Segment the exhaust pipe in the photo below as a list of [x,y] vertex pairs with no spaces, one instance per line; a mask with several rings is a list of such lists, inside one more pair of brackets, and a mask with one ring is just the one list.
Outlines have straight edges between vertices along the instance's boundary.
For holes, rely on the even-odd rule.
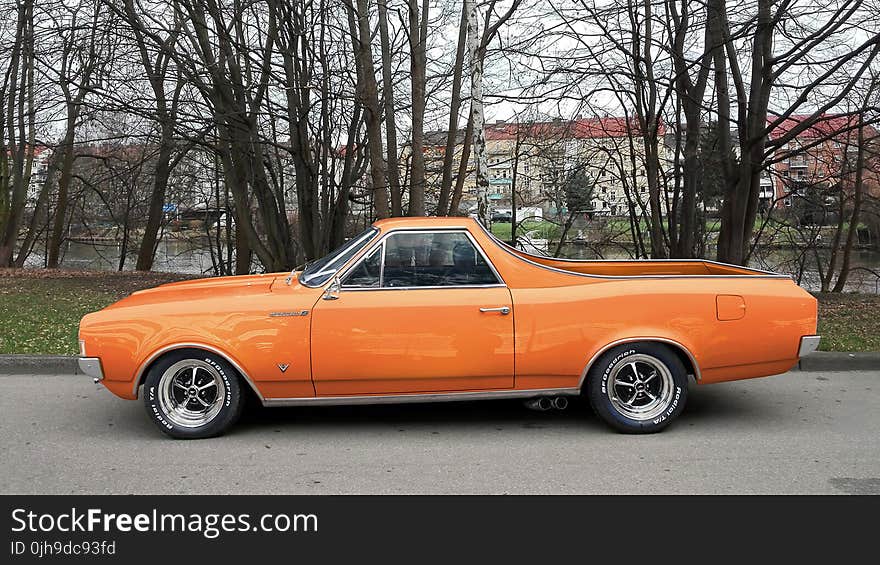
[[562,396],[558,396],[553,398],[552,403],[553,407],[558,410],[564,410],[569,406],[569,401],[566,397]]
[[532,410],[541,411],[547,411],[554,407],[553,400],[549,397],[544,396],[529,399],[525,401],[525,406]]

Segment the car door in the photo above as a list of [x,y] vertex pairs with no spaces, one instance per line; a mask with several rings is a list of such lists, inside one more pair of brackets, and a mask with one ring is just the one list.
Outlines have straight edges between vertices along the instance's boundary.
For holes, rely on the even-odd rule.
[[313,310],[311,336],[313,381],[318,396],[394,394],[504,389],[513,387],[514,369],[513,313],[510,291],[466,230],[454,230],[397,230],[386,235],[358,263],[340,276],[340,291],[318,301]]

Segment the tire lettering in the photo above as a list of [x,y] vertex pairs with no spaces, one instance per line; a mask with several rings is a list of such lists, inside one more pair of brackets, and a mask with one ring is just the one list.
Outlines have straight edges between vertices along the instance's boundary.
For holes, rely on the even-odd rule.
[[603,394],[607,394],[607,383],[610,376],[610,371],[613,366],[622,359],[629,355],[636,353],[635,349],[631,349],[621,353],[609,362],[603,374],[601,381],[601,390]]
[[156,401],[156,396],[155,387],[151,386],[149,389],[149,394],[150,406],[152,410],[154,416],[159,423],[168,429],[172,429],[172,424],[166,420]]
[[224,403],[224,407],[230,407],[232,402],[231,387],[230,381],[222,367],[212,359],[207,357],[204,360],[204,361],[214,367],[218,372],[223,380],[225,385],[226,393]]
[[676,387],[675,395],[672,402],[670,406],[663,415],[651,421],[655,425],[665,421],[669,417],[670,417],[675,410],[678,404],[681,394],[681,387]]

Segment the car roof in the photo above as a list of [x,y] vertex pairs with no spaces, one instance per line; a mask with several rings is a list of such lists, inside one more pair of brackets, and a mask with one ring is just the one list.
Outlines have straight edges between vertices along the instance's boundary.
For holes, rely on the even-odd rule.
[[376,227],[386,231],[392,229],[410,227],[424,229],[429,229],[433,227],[455,227],[476,228],[476,222],[473,218],[467,217],[396,217],[378,220],[372,224]]

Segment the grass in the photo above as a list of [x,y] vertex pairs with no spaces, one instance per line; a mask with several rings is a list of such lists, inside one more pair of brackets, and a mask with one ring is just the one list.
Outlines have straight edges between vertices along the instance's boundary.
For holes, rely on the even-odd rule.
[[[562,228],[552,222],[540,221],[525,221],[518,227],[517,234],[520,235],[533,231],[538,232],[534,237],[552,240],[558,240]],[[493,222],[491,229],[493,234],[504,241],[510,241],[511,227],[510,222]]]
[[[185,275],[158,273],[79,272],[42,270],[0,270],[0,354],[53,354],[74,355],[78,353],[77,331],[80,318],[88,312],[97,310],[138,290],[190,277]],[[819,294],[819,332],[823,337],[821,349],[827,351],[880,351],[880,295],[856,294]]]
[[49,354],[78,355],[78,325],[82,315],[102,308],[138,290],[189,277],[185,275],[154,273],[84,272],[45,270],[0,270],[0,354]]
[[880,351],[880,295],[847,293],[843,294],[824,293],[815,295],[819,300],[819,315],[818,332],[822,337],[820,351],[842,351],[855,352]]

